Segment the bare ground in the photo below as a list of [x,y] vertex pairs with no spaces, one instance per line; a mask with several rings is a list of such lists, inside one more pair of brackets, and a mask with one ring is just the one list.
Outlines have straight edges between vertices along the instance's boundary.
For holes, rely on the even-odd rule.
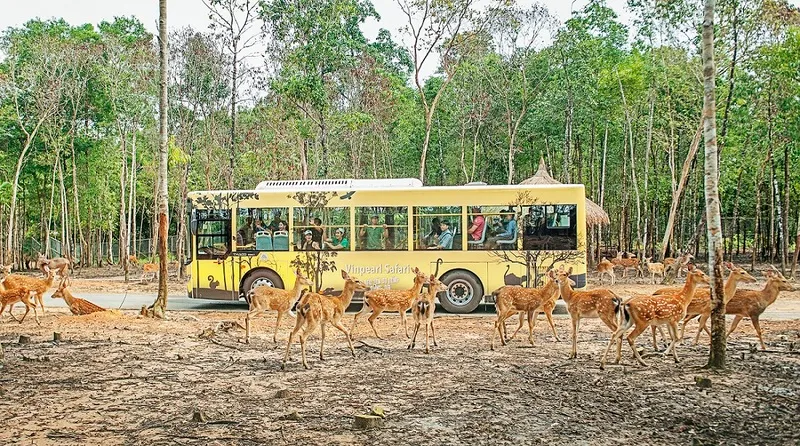
[[[756,335],[747,321],[729,343],[730,370],[714,375],[703,371],[708,347],[680,347],[681,364],[659,356],[650,357],[651,368],[635,366],[627,345],[623,350],[623,364],[600,371],[597,363],[611,333],[596,320],[582,322],[578,360],[569,360],[569,318],[559,317],[556,321],[562,342],[555,342],[546,324],[538,323],[533,348],[520,338],[492,352],[488,347],[493,317],[436,317],[439,346],[428,356],[420,349],[409,351],[397,315],[382,316],[376,324],[388,340],[374,339],[366,322],[356,329],[356,359],[351,357],[342,334],[329,327],[325,362],[319,360],[319,336],[309,342],[310,371],[301,368],[299,346],[295,344],[286,372],[279,369],[291,322],[284,322],[277,346],[271,342],[274,314],[255,320],[253,344],[242,344],[243,330],[218,328],[220,321],[242,321],[242,313],[172,312],[168,321],[143,320],[132,313],[79,316],[50,309],[39,327],[33,321],[0,323],[0,337],[6,352],[0,375],[0,444],[50,445],[176,444],[221,445],[276,444],[794,444],[800,443],[800,321],[762,321],[769,352],[755,351]],[[386,409],[385,427],[367,432],[353,429],[353,414],[365,413],[376,404]],[[710,377],[713,387],[703,390],[694,384],[696,376]],[[208,422],[192,422],[193,411],[202,410]],[[20,334],[32,336],[32,344],[18,344]],[[198,336],[208,329],[216,329],[213,339]],[[642,336],[638,344],[650,351],[650,340]],[[52,343],[53,332],[62,332],[63,342]],[[288,398],[275,397],[280,389],[289,389]]]

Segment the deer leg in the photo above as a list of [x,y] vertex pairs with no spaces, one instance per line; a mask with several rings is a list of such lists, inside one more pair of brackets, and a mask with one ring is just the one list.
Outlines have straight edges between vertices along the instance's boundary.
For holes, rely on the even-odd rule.
[[751,317],[751,321],[755,329],[759,339],[761,347],[762,350],[766,350],[766,346],[763,340],[762,333],[759,322],[759,316],[755,315]]
[[636,348],[635,341],[638,336],[646,329],[646,326],[637,326],[634,330],[627,338],[630,346],[633,352],[635,358],[641,365],[645,367],[649,367],[649,365],[644,361]]
[[552,310],[550,311],[545,312],[545,315],[552,330],[554,336],[557,342],[560,342],[560,338],[559,338],[555,328],[553,319],[552,314]]
[[534,346],[533,328],[534,330],[536,316],[534,311],[528,311],[527,314],[529,330],[529,335],[528,339],[530,344]]
[[505,324],[506,313],[499,313],[495,322],[490,344],[490,350],[494,350],[495,338],[498,333],[500,334],[501,345],[506,345],[505,337],[503,332],[504,322]]
[[325,328],[326,324],[323,320],[320,326],[321,334],[320,355],[320,361],[324,361],[324,356],[323,351],[324,353],[325,332]]
[[29,312],[30,311],[30,307],[28,303],[28,302],[23,301],[23,303],[25,306],[25,312],[21,319],[19,321],[20,325],[22,323]]
[[313,333],[320,321],[310,318],[309,318],[305,328],[300,336],[302,360],[303,366],[307,369],[311,368],[307,365],[306,357],[306,341],[309,336]]
[[672,341],[668,350],[671,349],[675,362],[679,364],[679,360],[677,354],[677,350],[676,346],[678,339],[677,323],[671,321],[667,326],[669,332],[672,339]]
[[332,325],[336,328],[340,330],[344,335],[345,333],[346,339],[347,339],[349,348],[353,357],[355,357],[354,347],[353,346],[350,334],[347,330],[342,324],[341,321],[335,321],[337,322],[332,322]]
[[381,337],[378,333],[374,323],[375,319],[381,314],[383,310],[374,310],[372,314],[369,316],[368,321],[370,324],[374,332],[375,336],[379,339],[383,340],[384,338]]
[[[654,351],[659,351],[658,345],[657,343],[656,328],[655,326],[651,326],[652,339],[652,343]],[[662,336],[663,338],[663,334],[662,332]]]
[[427,322],[425,325],[425,353],[428,354],[429,354],[429,325]]
[[[695,337],[692,345],[695,346],[698,344],[700,334],[706,327],[706,323],[709,318],[710,318],[710,314],[702,314],[699,321],[699,326]],[[685,323],[684,321],[684,325],[685,327]]]
[[604,352],[601,358],[601,362],[600,366],[601,370],[604,369],[605,364],[607,355],[611,347],[617,339],[621,337],[625,330],[625,329],[621,327],[614,331]]
[[579,317],[572,317],[572,347],[569,359],[575,359],[577,356],[577,335],[580,321]]
[[415,346],[415,342],[420,326],[420,321],[416,319],[415,324],[413,331],[413,336],[407,348],[408,349],[413,349]]
[[359,317],[364,314],[369,310],[371,309],[366,300],[365,300],[362,306],[362,307],[354,316],[353,322],[350,331],[351,337],[354,332],[357,324],[357,322]]
[[433,341],[433,345],[436,347],[438,347],[435,334],[435,328],[433,320],[433,318],[431,318],[430,323]]
[[728,338],[734,330],[735,330],[739,323],[743,318],[742,316],[738,315],[736,315],[728,332]]
[[525,313],[520,311],[519,315],[518,326],[512,335],[508,338],[506,339],[509,341],[513,340],[522,327],[524,323],[524,317]]
[[290,348],[294,337],[303,325],[305,318],[298,312],[296,320],[295,326],[290,334],[288,339],[287,346],[282,365],[281,369],[285,369],[286,362],[288,361],[290,354]]
[[405,333],[407,339],[411,339],[410,338],[407,326],[406,310],[400,311],[400,313],[401,319]]
[[273,338],[273,343],[277,343],[277,333],[280,326],[280,323],[283,316],[283,311],[279,309],[277,316],[276,324],[274,329]]

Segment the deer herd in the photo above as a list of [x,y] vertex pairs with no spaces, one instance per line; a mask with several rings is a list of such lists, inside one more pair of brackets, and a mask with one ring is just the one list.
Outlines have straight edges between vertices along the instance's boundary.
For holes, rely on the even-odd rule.
[[[616,343],[615,362],[620,362],[623,336],[633,327],[626,338],[637,362],[647,367],[634,342],[650,326],[654,345],[657,350],[656,330],[666,326],[670,342],[664,354],[671,354],[678,363],[676,344],[683,338],[687,321],[699,317],[699,327],[692,344],[697,345],[701,332],[709,333],[707,322],[711,314],[711,294],[709,288],[698,286],[709,283],[709,276],[691,264],[691,254],[654,264],[647,257],[641,266],[638,258],[623,258],[621,253],[610,261],[604,258],[597,266],[601,285],[605,274],[615,283],[614,267],[622,267],[624,278],[629,268],[638,272],[643,265],[651,273],[651,281],[658,275],[663,277],[667,268],[676,268],[678,273],[687,272],[684,287],[658,289],[650,295],[634,295],[625,299],[606,287],[579,291],[573,288],[572,267],[548,270],[542,288],[528,288],[517,285],[503,286],[493,292],[497,315],[490,340],[490,348],[494,351],[497,334],[503,346],[514,338],[527,318],[528,324],[528,343],[534,345],[533,330],[539,313],[544,313],[558,342],[558,337],[552,316],[558,297],[564,299],[571,321],[572,335],[570,359],[577,358],[577,337],[581,319],[598,317],[612,334],[599,362],[603,368],[609,352]],[[281,368],[287,365],[295,336],[300,340],[303,367],[309,368],[306,356],[306,340],[319,328],[321,333],[320,360],[324,360],[324,345],[328,323],[344,334],[351,354],[355,357],[353,335],[360,316],[370,312],[367,319],[375,336],[382,339],[375,324],[377,317],[384,311],[399,312],[409,348],[413,349],[422,326],[425,330],[425,353],[430,353],[430,338],[437,347],[434,323],[435,299],[448,288],[433,275],[427,275],[415,267],[413,286],[406,290],[371,289],[357,278],[343,271],[344,287],[337,297],[306,291],[313,284],[299,269],[295,271],[295,284],[289,289],[258,287],[246,294],[249,308],[245,321],[245,342],[250,343],[252,317],[267,311],[277,311],[277,317],[272,340],[277,344],[277,333],[283,316],[295,316],[295,324],[289,336]],[[40,278],[11,273],[10,266],[0,266],[0,316],[7,306],[11,317],[21,323],[32,308],[39,324],[37,305],[44,314],[43,294],[54,285],[56,272],[62,278],[52,298],[63,298],[73,314],[80,315],[105,310],[91,302],[75,297],[69,289],[69,259],[47,259],[40,255],[37,264],[46,277]],[[728,337],[744,317],[750,318],[762,349],[766,349],[758,317],[778,298],[779,291],[793,291],[791,283],[774,267],[764,272],[767,281],[762,290],[737,289],[740,282],[753,283],[757,280],[745,270],[727,261],[724,265],[729,272],[723,291],[726,314],[735,315]],[[351,327],[345,327],[342,319],[356,292],[364,292],[363,307],[354,315]],[[519,314],[519,325],[511,337],[507,336],[506,319]],[[10,312],[18,301],[25,306],[25,314],[19,320]],[[406,312],[411,309],[414,336],[409,334]]]

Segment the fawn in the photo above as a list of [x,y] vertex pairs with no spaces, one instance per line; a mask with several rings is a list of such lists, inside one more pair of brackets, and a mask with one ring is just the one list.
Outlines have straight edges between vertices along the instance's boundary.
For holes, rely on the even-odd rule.
[[305,287],[313,286],[311,282],[301,274],[299,267],[295,272],[296,281],[293,288],[288,290],[266,286],[261,286],[253,289],[248,292],[249,311],[247,314],[245,322],[246,334],[246,343],[250,344],[250,322],[251,318],[263,312],[270,310],[277,311],[277,319],[273,336],[273,342],[277,344],[277,334],[282,317],[286,314],[291,314],[291,309],[305,290]]
[[[506,345],[505,320],[515,313],[520,313],[520,328],[522,324],[522,313],[527,314],[529,330],[529,335],[528,339],[531,345],[534,345],[533,330],[536,318],[536,311],[553,300],[558,294],[558,287],[552,269],[547,275],[548,279],[543,288],[526,288],[514,286],[505,286],[500,288],[492,293],[495,298],[497,315],[491,340],[490,349],[494,350],[495,336],[499,333],[501,337],[501,345]],[[547,316],[555,333],[551,315]],[[516,331],[512,338],[516,335]]]
[[[682,325],[679,338],[683,340],[686,324],[693,318],[700,316],[699,327],[692,345],[697,345],[701,331],[706,331],[710,337],[711,334],[705,323],[711,315],[712,306],[710,288],[700,288],[695,291],[694,297],[687,308],[687,313]],[[757,280],[743,269],[734,265],[731,261],[724,264],[730,272],[728,277],[725,283],[723,292],[724,298],[724,303],[727,304],[736,292],[739,282],[753,283]],[[674,294],[678,290],[673,288],[662,288],[653,293],[654,295],[661,294]]]
[[359,316],[372,309],[372,312],[368,319],[377,338],[384,339],[378,333],[374,323],[375,319],[384,311],[396,311],[400,313],[402,322],[407,338],[410,338],[408,331],[406,317],[406,313],[411,307],[414,301],[420,293],[423,285],[427,280],[427,276],[417,268],[414,268],[415,277],[413,286],[408,290],[383,290],[385,289],[373,290],[365,293],[363,306],[359,312],[355,314],[350,333],[354,332]]
[[[30,293],[36,292],[25,287],[11,288],[4,288],[0,287],[0,304],[3,304],[0,308],[0,316],[7,306],[9,306],[8,313],[13,319],[21,324],[29,312],[32,307],[34,311],[34,316],[37,324],[41,325],[38,316],[35,304],[30,301]],[[25,306],[26,310],[25,313],[21,319],[17,319],[12,312],[14,304],[21,301]]]
[[292,341],[296,333],[305,325],[303,332],[299,335],[301,345],[302,363],[306,369],[310,368],[306,361],[306,340],[319,326],[321,330],[320,360],[324,360],[323,356],[325,337],[325,326],[328,322],[345,334],[351,354],[355,357],[351,336],[347,329],[342,325],[341,321],[345,310],[349,305],[355,292],[370,289],[361,281],[342,270],[342,276],[345,280],[344,289],[339,296],[330,297],[311,292],[305,294],[298,303],[296,323],[294,328],[289,337],[285,354],[281,368],[284,370],[289,357]]
[[766,346],[763,340],[762,334],[759,322],[759,318],[768,306],[775,302],[780,291],[793,291],[794,289],[790,282],[776,269],[773,266],[773,270],[763,272],[767,278],[767,282],[765,286],[762,290],[737,290],[727,304],[726,309],[726,314],[736,315],[728,333],[728,337],[735,330],[741,320],[745,317],[749,317],[758,336],[762,350],[766,350]]
[[54,298],[62,298],[68,306],[72,314],[77,315],[83,315],[105,311],[105,309],[93,303],[83,299],[75,297],[68,288],[69,284],[67,280],[63,280],[51,297]]
[[[36,293],[36,301],[41,308],[44,315],[45,311],[43,303],[43,294],[53,285],[55,272],[54,270],[49,270],[47,278],[43,279],[17,274],[7,274],[4,280],[0,284],[0,289],[6,288],[4,289],[25,288]],[[10,272],[10,268],[6,270]]]
[[577,333],[581,318],[599,317],[612,332],[617,331],[617,314],[622,304],[622,299],[610,290],[601,288],[585,291],[574,291],[572,287],[575,283],[570,278],[573,269],[571,266],[567,272],[562,269],[555,273],[555,280],[559,287],[561,297],[566,303],[572,322],[572,347],[569,359],[577,358]]
[[683,270],[688,270],[688,266],[692,259],[694,259],[693,255],[689,253],[683,253],[680,257],[674,258],[668,257],[664,259],[663,263],[665,267],[665,272],[672,268],[677,268],[677,277],[680,278]]
[[421,324],[425,323],[425,353],[429,354],[429,326],[433,337],[434,346],[437,346],[433,321],[436,295],[440,292],[447,291],[447,286],[442,283],[432,274],[428,280],[428,292],[420,295],[415,301],[412,307],[412,315],[415,325],[413,336],[407,349],[414,349],[416,337],[420,328]]
[[667,325],[671,340],[665,354],[671,352],[677,364],[678,359],[675,345],[678,339],[677,325],[685,315],[687,308],[693,297],[698,283],[708,283],[708,278],[701,270],[691,267],[685,285],[681,291],[675,294],[648,296],[641,296],[630,300],[623,305],[620,327],[613,334],[601,358],[601,369],[604,368],[607,355],[612,345],[617,341],[617,352],[615,364],[621,360],[621,341],[624,334],[632,325],[636,325],[635,329],[629,334],[627,338],[636,359],[643,366],[649,366],[644,361],[635,346],[635,340],[646,329],[651,326]]
[[598,264],[596,269],[599,274],[599,281],[602,286],[604,275],[609,275],[611,279],[611,285],[613,286],[615,282],[614,264],[606,258],[604,257]]
[[644,265],[651,274],[651,279],[652,283],[656,283],[655,280],[655,276],[659,275],[663,281],[664,276],[664,272],[665,266],[663,263],[655,262],[651,262],[652,257],[645,257]]
[[70,260],[62,257],[49,259],[44,255],[38,252],[38,258],[36,263],[38,268],[46,275],[48,275],[49,271],[57,271],[60,277],[64,278],[68,276],[68,270],[71,266]]

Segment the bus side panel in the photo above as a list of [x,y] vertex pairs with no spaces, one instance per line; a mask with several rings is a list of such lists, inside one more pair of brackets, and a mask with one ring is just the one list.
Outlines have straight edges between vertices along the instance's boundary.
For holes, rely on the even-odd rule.
[[233,262],[233,257],[229,257],[223,260],[195,260],[193,264],[194,269],[193,274],[196,292],[194,297],[206,299],[234,300],[238,300],[238,291],[231,290],[238,290],[238,283],[233,288],[231,278]]

